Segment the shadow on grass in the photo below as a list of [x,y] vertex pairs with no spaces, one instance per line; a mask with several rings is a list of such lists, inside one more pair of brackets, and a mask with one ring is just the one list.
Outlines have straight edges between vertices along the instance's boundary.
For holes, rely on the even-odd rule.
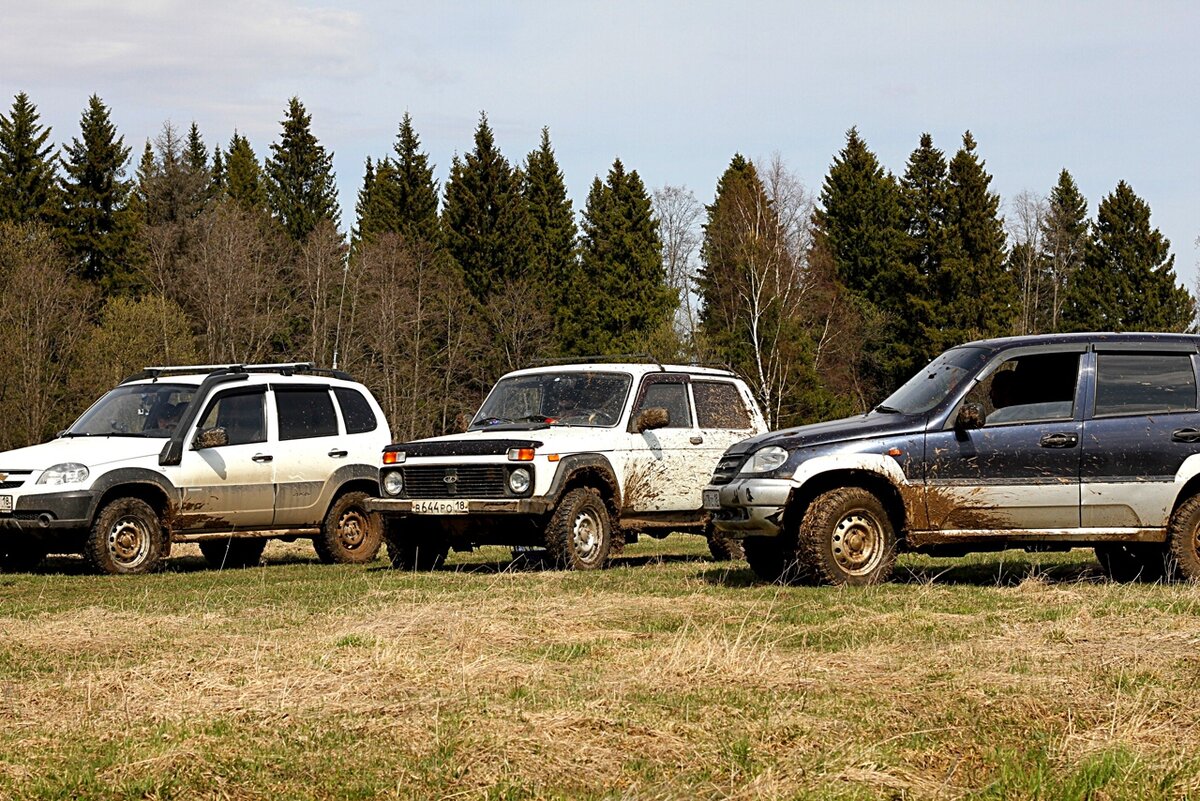
[[[1040,562],[1030,555],[1016,556],[971,557],[967,560],[946,558],[938,560],[926,559],[917,564],[898,564],[888,583],[900,585],[952,585],[986,587],[1015,587],[1030,579],[1050,584],[1105,583],[1106,579],[1097,563],[1090,561]],[[712,585],[726,587],[770,586],[769,582],[762,580],[744,563],[733,563],[730,567],[706,569],[700,572],[698,578]]]

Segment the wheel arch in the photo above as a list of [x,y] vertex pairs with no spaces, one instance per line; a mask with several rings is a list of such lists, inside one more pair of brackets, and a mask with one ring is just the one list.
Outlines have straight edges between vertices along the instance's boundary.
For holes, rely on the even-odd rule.
[[859,487],[872,493],[880,500],[888,514],[898,539],[903,540],[909,524],[907,506],[902,492],[889,478],[874,471],[858,468],[845,468],[816,474],[792,492],[785,516],[785,525],[798,525],[805,512],[814,499],[825,492],[845,487]]
[[613,469],[607,458],[599,454],[582,454],[563,458],[548,494],[555,504],[569,491],[578,487],[592,487],[599,492],[609,511],[610,519],[615,527],[619,516],[621,501],[620,489]]

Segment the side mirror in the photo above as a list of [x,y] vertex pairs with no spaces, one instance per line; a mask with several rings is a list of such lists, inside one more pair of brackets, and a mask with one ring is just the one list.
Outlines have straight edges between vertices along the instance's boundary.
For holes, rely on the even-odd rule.
[[226,430],[221,427],[200,430],[194,438],[192,446],[194,450],[226,446],[229,442],[228,436]]
[[954,429],[958,432],[962,432],[982,428],[985,420],[985,412],[982,404],[969,402],[963,404],[955,421]]
[[663,428],[670,425],[670,413],[666,408],[660,407],[650,407],[641,411],[634,420],[634,429],[636,433],[642,433],[648,430]]

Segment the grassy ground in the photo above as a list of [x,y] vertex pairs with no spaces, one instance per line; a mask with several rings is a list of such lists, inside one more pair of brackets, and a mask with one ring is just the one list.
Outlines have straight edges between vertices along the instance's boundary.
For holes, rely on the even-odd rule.
[[40,574],[0,576],[0,798],[763,798],[1181,798],[1200,795],[1200,587],[1105,584],[1088,553],[1034,557],[1011,553],[951,561],[905,558],[894,583],[864,590],[774,587],[757,584],[744,563],[713,564],[699,538],[677,537],[630,547],[614,568],[600,573],[567,573],[509,564],[505,549],[452,557],[450,568],[431,574],[321,566],[302,545],[271,544],[266,568],[215,573],[184,548],[165,574],[134,578],[85,576],[78,560],[54,559]]

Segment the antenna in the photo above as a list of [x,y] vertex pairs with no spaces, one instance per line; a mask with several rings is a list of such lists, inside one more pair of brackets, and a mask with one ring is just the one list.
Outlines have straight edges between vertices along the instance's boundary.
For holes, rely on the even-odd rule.
[[339,297],[339,304],[337,320],[337,324],[335,330],[335,339],[333,351],[331,369],[338,370],[338,364],[340,341],[340,335],[342,319],[342,314],[349,267],[348,258],[343,265],[343,277],[341,293]]

